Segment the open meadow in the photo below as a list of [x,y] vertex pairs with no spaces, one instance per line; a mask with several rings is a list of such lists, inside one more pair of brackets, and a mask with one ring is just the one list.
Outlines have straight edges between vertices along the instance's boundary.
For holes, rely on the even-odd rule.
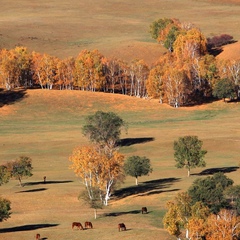
[[[124,95],[75,91],[44,90],[36,89],[5,92],[0,89],[0,165],[23,155],[31,157],[33,161],[33,177],[23,179],[24,187],[20,187],[17,180],[12,180],[8,183],[0,186],[0,194],[11,201],[12,215],[7,221],[0,223],[0,240],[31,240],[39,232],[42,239],[54,240],[59,239],[73,240],[77,239],[92,240],[106,240],[111,239],[120,240],[150,240],[154,239],[169,240],[174,239],[163,228],[162,219],[165,212],[166,202],[174,197],[178,192],[187,190],[194,180],[199,177],[205,177],[219,171],[223,172],[237,184],[240,184],[239,169],[240,130],[239,126],[240,102],[226,103],[219,101],[196,106],[176,109],[164,104],[160,105],[157,100],[135,98]],[[145,60],[149,65],[153,63],[166,51],[149,36],[149,24],[160,18],[176,18],[183,22],[191,22],[200,28],[207,38],[225,33],[233,36],[235,40],[240,40],[240,0],[162,0],[135,1],[119,0],[70,0],[66,1],[52,0],[33,1],[27,0],[16,1],[10,0],[1,0],[0,47],[9,49],[19,45],[27,47],[31,51],[45,53],[62,58],[71,56],[76,57],[82,49],[97,49],[107,57],[117,57],[127,61],[137,58]],[[83,136],[81,131],[85,117],[96,112],[98,110],[116,112],[128,125],[128,132],[122,132],[121,139],[128,143],[119,149],[126,157],[134,155],[145,156],[151,160],[153,171],[149,176],[139,177],[139,186],[135,186],[135,178],[127,177],[124,183],[118,186],[118,194],[113,196],[107,207],[98,211],[98,218],[94,220],[94,211],[77,199],[83,185],[69,168],[70,163],[68,157],[76,146],[88,144],[88,140]],[[173,142],[184,135],[197,135],[203,142],[203,148],[208,151],[205,159],[207,164],[205,168],[192,169],[191,177],[187,177],[187,169],[176,169],[173,154]],[[240,44],[237,42],[225,47],[221,55],[225,58],[240,58]],[[82,231],[72,230],[70,224],[75,221],[83,222],[91,220],[94,228]],[[117,225],[123,221],[127,228],[127,232],[118,232]],[[144,206],[148,207],[149,214],[141,214],[140,209]],[[43,183],[43,176],[47,176],[47,183]]]
[[[42,53],[47,53],[57,57],[64,58],[72,56],[75,57],[84,49],[92,50],[97,48],[105,57],[116,57],[128,61],[136,59],[144,59],[149,65],[155,62],[166,50],[158,44],[151,37],[149,33],[149,27],[152,22],[160,18],[174,18],[178,19],[182,22],[189,22],[199,27],[206,37],[211,37],[222,34],[228,34],[233,36],[235,40],[240,40],[240,0],[234,0],[147,0],[130,1],[128,0],[100,0],[96,1],[76,0],[61,1],[57,0],[43,0],[39,1],[23,0],[19,1],[11,0],[2,0],[0,12],[0,47],[9,49],[19,45],[27,47],[31,51],[36,51]],[[238,44],[231,52],[240,53],[240,48]]]
[[[134,239],[154,239],[157,235],[159,239],[173,239],[163,230],[162,219],[164,213],[166,201],[171,199],[180,191],[188,189],[194,179],[207,176],[200,173],[206,169],[211,173],[221,171],[234,180],[235,184],[240,184],[238,167],[239,161],[240,132],[239,127],[239,116],[240,112],[239,103],[226,103],[219,101],[194,107],[174,109],[166,105],[160,105],[156,100],[144,100],[116,94],[93,93],[77,91],[37,90],[28,90],[18,94],[19,99],[7,98],[12,100],[12,104],[1,106],[0,111],[0,144],[1,148],[0,157],[0,163],[12,160],[21,155],[26,155],[31,157],[33,161],[33,177],[23,180],[25,186],[21,188],[16,180],[12,180],[8,183],[1,186],[1,194],[12,202],[12,217],[0,225],[0,239],[17,240],[32,239],[35,233],[40,232],[45,239]],[[98,211],[98,219],[94,219],[93,210],[84,205],[77,197],[83,186],[80,181],[69,168],[68,158],[74,147],[88,143],[87,139],[82,136],[81,129],[85,117],[98,110],[112,111],[118,114],[129,126],[128,133],[122,132],[121,139],[127,139],[129,144],[120,148],[121,152],[128,156],[134,155],[147,156],[152,161],[153,173],[148,176],[139,178],[139,186],[135,187],[134,177],[127,177],[124,183],[119,188],[120,194],[112,198],[108,207]],[[186,169],[176,169],[173,154],[173,141],[184,135],[197,135],[203,142],[203,146],[208,152],[205,159],[207,163],[206,168],[193,169],[192,174],[188,179]],[[71,231],[71,222],[76,221],[84,222],[87,220],[93,222],[94,229],[83,231]],[[118,222],[125,222],[128,231],[119,233],[117,227]],[[140,214],[141,206],[148,206],[149,214]],[[46,174],[48,183],[43,185],[43,178]]]

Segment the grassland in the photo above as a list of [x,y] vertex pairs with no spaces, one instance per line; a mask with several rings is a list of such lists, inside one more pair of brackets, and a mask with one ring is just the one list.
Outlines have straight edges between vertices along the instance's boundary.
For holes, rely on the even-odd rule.
[[[213,172],[218,171],[223,171],[238,184],[240,184],[238,167],[239,161],[239,146],[240,142],[239,121],[240,108],[238,103],[227,104],[221,101],[193,107],[174,109],[166,105],[160,105],[157,101],[140,99],[114,94],[92,93],[76,91],[61,91],[29,90],[22,94],[23,98],[9,105],[5,105],[0,108],[0,163],[14,159],[22,154],[30,156],[33,160],[33,177],[24,180],[25,186],[21,188],[16,180],[11,180],[8,184],[1,186],[1,194],[12,201],[12,216],[8,221],[1,223],[0,228],[1,239],[16,240],[32,239],[35,233],[39,232],[47,239],[133,239],[153,239],[157,236],[161,239],[167,240],[172,238],[163,230],[162,221],[166,201],[173,198],[175,194],[188,188],[194,179],[201,176],[201,171],[209,169]],[[153,172],[150,176],[141,177],[139,187],[134,187],[134,178],[128,177],[118,190],[123,193],[110,200],[110,206],[98,211],[98,219],[94,219],[93,210],[83,205],[77,198],[82,186],[80,181],[68,167],[70,163],[68,157],[75,146],[88,143],[86,139],[81,135],[81,129],[85,116],[97,110],[113,111],[123,118],[129,125],[128,133],[123,132],[121,138],[132,140],[132,144],[123,147],[119,150],[127,156],[134,155],[147,156],[152,160]],[[204,148],[209,151],[206,157],[207,165],[205,169],[194,169],[189,179],[185,169],[176,169],[173,157],[173,141],[179,137],[190,134],[198,136],[204,142]],[[87,220],[93,221],[94,230],[78,231],[71,231],[71,222],[76,221],[83,222]],[[128,231],[119,233],[117,227],[118,222],[123,222],[127,225]],[[139,210],[146,205],[150,212],[146,215],[139,214]],[[42,183],[44,174],[49,182],[45,184]]]
[[137,58],[143,59],[149,64],[154,63],[165,50],[150,37],[149,30],[149,26],[153,21],[163,17],[172,18],[176,18],[183,22],[191,22],[201,29],[207,38],[208,37],[225,33],[232,35],[236,41],[240,39],[239,25],[240,23],[240,0],[235,0],[229,1],[223,0],[219,1],[201,0],[170,0],[166,1],[152,0],[147,1],[143,0],[138,0],[137,2],[126,0],[97,0],[99,1],[73,0],[66,1],[52,0],[33,1],[27,0],[16,1],[14,0],[3,0],[0,11],[1,15],[0,28],[0,48],[12,48],[18,45],[26,46],[31,51],[44,52],[62,58],[71,56],[76,57],[79,52],[84,49],[97,49],[107,57],[117,57],[127,61]]
[[[166,201],[173,198],[178,191],[186,190],[197,177],[203,177],[200,173],[204,170],[225,172],[236,184],[240,184],[238,167],[240,142],[239,117],[240,112],[239,103],[226,104],[220,101],[194,107],[174,109],[166,105],[160,105],[157,101],[132,98],[127,96],[75,91],[57,91],[29,90],[17,95],[19,99],[0,106],[0,164],[12,160],[21,155],[29,155],[33,160],[33,177],[24,180],[26,186],[19,188],[17,180],[12,180],[7,184],[0,187],[1,194],[12,202],[12,215],[9,220],[0,224],[0,240],[20,240],[33,239],[35,233],[40,232],[43,239],[82,239],[87,240],[104,239],[138,239],[151,240],[156,238],[166,240],[173,239],[163,230],[162,221]],[[27,0],[16,1],[10,0],[1,1],[0,48],[12,48],[17,45],[24,45],[31,51],[43,52],[62,58],[76,55],[83,49],[98,49],[107,57],[116,56],[128,61],[140,57],[150,64],[157,60],[165,50],[151,39],[148,32],[149,24],[156,19],[164,17],[175,18],[196,24],[207,37],[224,33],[232,35],[236,40],[240,39],[239,25],[240,21],[240,1],[218,1],[176,0],[160,1],[154,0],[133,2],[125,0],[71,1],[43,0],[39,2]],[[81,128],[85,117],[97,110],[113,111],[119,114],[129,125],[128,133],[123,132],[121,138],[131,140],[133,144],[121,147],[120,151],[126,155],[144,155],[151,159],[154,171],[150,176],[139,178],[140,184],[138,188],[134,187],[134,178],[127,177],[124,183],[118,188],[125,196],[119,195],[111,200],[109,206],[98,211],[98,219],[94,219],[93,210],[83,205],[77,198],[82,186],[69,167],[68,157],[75,146],[86,144],[87,140],[81,135]],[[173,157],[173,143],[179,136],[196,135],[202,140],[208,153],[206,157],[207,165],[205,169],[194,169],[189,179],[185,169],[176,169]],[[94,229],[85,231],[71,231],[71,222],[78,221],[83,222],[87,220],[93,221]],[[238,43],[229,45],[223,56],[229,58],[233,50],[236,58],[240,48]],[[119,233],[116,226],[120,222],[125,222],[128,231]],[[146,216],[138,213],[142,206],[147,206],[150,212]],[[41,183],[45,174],[47,178],[48,184]],[[234,51],[231,46],[237,46]],[[2,91],[0,97],[4,99]]]

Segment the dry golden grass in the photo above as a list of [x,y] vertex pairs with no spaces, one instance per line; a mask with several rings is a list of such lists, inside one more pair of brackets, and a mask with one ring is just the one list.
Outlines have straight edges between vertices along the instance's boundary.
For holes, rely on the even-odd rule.
[[[236,167],[239,162],[239,107],[237,103],[226,104],[221,101],[194,107],[174,109],[166,105],[160,105],[156,100],[146,100],[115,94],[94,93],[77,91],[62,91],[28,90],[22,100],[0,108],[0,119],[1,127],[0,144],[1,148],[0,163],[14,159],[23,154],[30,156],[33,160],[34,174],[31,178],[22,180],[26,185],[20,189],[16,180],[11,180],[8,184],[1,186],[1,194],[12,202],[12,217],[7,221],[0,224],[1,239],[12,240],[20,240],[33,239],[34,234],[38,232],[47,239],[84,239],[88,240],[97,239],[143,239],[150,240],[156,238],[167,240],[173,239],[163,230],[161,220],[164,212],[166,201],[173,198],[177,192],[187,189],[198,175],[193,175],[188,179],[186,169],[176,169],[174,166],[172,142],[182,135],[197,135],[204,143],[204,148],[208,150],[207,159],[207,168],[227,168]],[[144,139],[137,144],[122,147],[121,151],[127,156],[134,155],[146,156],[151,159],[153,166],[153,173],[139,179],[141,189],[134,190],[134,179],[128,176],[120,188],[127,188],[128,196],[118,199],[111,200],[109,206],[98,212],[98,219],[94,220],[93,211],[76,198],[83,187],[80,182],[68,168],[69,164],[68,157],[75,146],[88,143],[86,139],[81,136],[81,127],[85,116],[97,110],[114,111],[130,124],[128,134],[123,133],[122,138]],[[83,231],[71,231],[71,222],[76,221],[83,222],[87,220],[93,221],[94,229]],[[225,173],[236,182],[234,184],[239,184],[239,170]],[[125,232],[118,232],[117,226],[119,222],[124,222],[129,229]],[[149,214],[143,215],[138,212],[142,206],[148,206]],[[197,174],[204,169],[193,169],[192,173]],[[47,184],[42,183],[44,174],[47,176]],[[153,141],[143,141],[151,137]]]
[[82,49],[97,49],[107,57],[115,57],[130,61],[136,58],[143,59],[150,65],[156,61],[165,50],[150,37],[149,30],[149,26],[154,20],[165,17],[170,18],[177,18],[183,22],[191,22],[201,29],[207,37],[224,33],[232,35],[236,41],[240,38],[239,25],[240,19],[240,10],[239,1],[204,1],[187,0],[177,1],[173,0],[165,1],[151,0],[147,1],[143,0],[139,0],[137,4],[126,0],[117,1],[103,0],[95,1],[77,0],[61,1],[55,0],[36,2],[28,0],[17,1],[11,0],[5,1],[1,8],[0,37],[0,47],[5,48],[12,48],[19,44],[25,46],[31,51],[44,52],[62,58],[71,56],[75,57]]
[[[13,180],[0,188],[3,196],[11,200],[13,214],[9,220],[0,224],[0,239],[9,240],[21,240],[32,239],[38,231],[44,239],[82,239],[86,240],[101,239],[139,239],[150,240],[156,238],[166,240],[173,239],[163,230],[161,221],[166,201],[172,198],[178,191],[186,190],[198,176],[186,177],[186,171],[174,168],[172,144],[180,135],[193,134],[199,136],[208,152],[206,160],[208,168],[234,167],[239,164],[239,104],[225,104],[221,101],[210,104],[176,110],[166,105],[161,105],[155,100],[138,99],[116,94],[93,93],[73,91],[57,91],[29,90],[21,101],[0,108],[0,163],[14,159],[23,153],[33,158],[34,176],[23,181],[29,184],[22,188],[17,185],[17,181]],[[236,40],[240,39],[239,27],[240,17],[239,1],[200,1],[189,0],[177,1],[139,0],[138,4],[125,0],[119,1],[101,0],[97,1],[70,0],[66,2],[54,0],[35,2],[28,0],[17,1],[7,0],[1,5],[0,40],[0,48],[12,48],[17,45],[24,45],[31,51],[44,52],[62,58],[76,55],[83,49],[99,49],[106,57],[117,57],[127,61],[137,58],[143,59],[149,64],[153,63],[166,51],[151,39],[148,32],[150,23],[161,17],[176,18],[183,22],[191,22],[200,28],[207,37],[224,33],[232,35]],[[77,197],[82,186],[69,168],[68,157],[74,147],[88,142],[81,134],[81,127],[85,116],[98,110],[117,112],[129,125],[128,135],[123,133],[121,138],[151,138],[155,141],[144,142],[122,147],[121,151],[126,155],[145,155],[151,159],[154,171],[150,176],[139,178],[140,185],[147,181],[157,181],[158,185],[151,189],[145,186],[145,190],[121,199],[110,201],[110,206],[100,211],[97,220],[93,220],[93,211],[78,201]],[[87,220],[93,221],[94,230],[78,231],[71,231],[71,222],[76,221],[83,222]],[[239,185],[239,170],[226,173]],[[120,222],[125,222],[129,231],[119,233],[116,226]],[[230,50],[239,43],[226,46],[223,53],[229,56],[237,50]],[[125,188],[133,186],[135,179],[127,177],[125,183],[119,187]],[[133,213],[146,205],[151,213],[145,215]],[[48,184],[42,184],[43,175],[47,176]],[[194,169],[192,173],[199,173],[202,169]],[[113,216],[103,216],[108,213]]]

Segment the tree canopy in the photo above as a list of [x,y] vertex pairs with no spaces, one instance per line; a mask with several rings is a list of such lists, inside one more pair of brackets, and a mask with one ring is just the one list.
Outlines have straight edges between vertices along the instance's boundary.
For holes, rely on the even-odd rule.
[[126,174],[136,178],[136,185],[138,185],[138,177],[140,177],[146,175],[147,175],[152,172],[152,168],[151,166],[150,159],[149,159],[145,157],[135,156],[131,156],[125,161],[124,166],[124,170]]
[[179,138],[178,141],[174,141],[174,156],[176,163],[177,161],[176,167],[178,168],[182,168],[184,167],[188,169],[188,176],[190,176],[190,170],[193,168],[200,167],[204,167],[206,164],[203,158],[207,152],[206,150],[202,150],[202,144],[203,144],[201,140],[199,140],[197,136],[185,136]]
[[98,145],[101,149],[110,150],[117,146],[116,145],[116,144],[120,139],[121,130],[125,124],[125,123],[122,118],[121,118],[116,114],[112,112],[108,112],[98,111],[97,112],[93,114],[88,116],[86,119],[86,123],[83,127],[82,130],[83,134],[89,138],[91,142]]
[[218,98],[221,99],[223,98],[225,102],[225,98],[229,98],[232,99],[235,95],[235,87],[234,82],[226,78],[223,79],[219,80],[215,85],[213,89],[213,96]]
[[32,160],[30,157],[24,156],[20,156],[19,158],[14,161],[10,162],[7,163],[7,167],[9,172],[11,173],[11,177],[17,179],[19,182],[20,186],[22,186],[22,178],[25,177],[31,177],[32,175],[32,168],[33,170],[32,164]]
[[233,185],[233,180],[227,177],[222,173],[220,172],[221,173],[216,173],[212,176],[207,177],[203,179],[199,178],[194,181],[192,185],[189,189],[188,192],[191,197],[193,202],[198,202],[200,201],[210,208],[213,213],[217,213],[220,209],[228,206],[228,202],[224,196],[224,190]]

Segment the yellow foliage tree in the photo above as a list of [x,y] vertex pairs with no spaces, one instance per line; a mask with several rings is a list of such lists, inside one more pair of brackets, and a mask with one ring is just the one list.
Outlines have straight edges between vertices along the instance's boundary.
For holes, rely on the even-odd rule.
[[78,147],[74,149],[72,155],[70,155],[69,160],[73,163],[70,167],[74,171],[76,175],[82,179],[84,185],[85,185],[89,195],[90,200],[93,195],[92,190],[97,187],[101,191],[100,197],[104,205],[108,205],[108,200],[109,200],[114,186],[117,182],[123,180],[123,172],[124,156],[115,150],[111,156],[107,155],[102,152],[97,150],[94,146],[84,146],[82,147]]

